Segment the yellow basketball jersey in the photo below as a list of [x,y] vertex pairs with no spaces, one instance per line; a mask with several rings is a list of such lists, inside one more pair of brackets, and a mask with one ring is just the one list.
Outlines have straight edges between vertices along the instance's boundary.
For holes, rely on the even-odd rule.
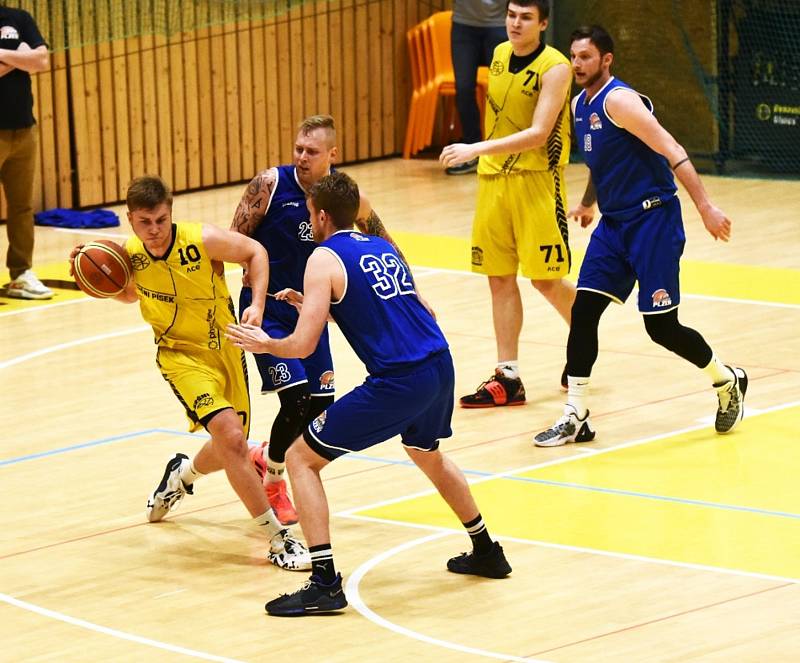
[[226,325],[235,321],[233,305],[222,271],[222,263],[212,262],[206,252],[202,237],[202,225],[195,223],[178,223],[173,225],[173,244],[163,258],[155,258],[148,253],[140,239],[134,236],[127,240],[126,247],[134,267],[133,271],[142,317],[153,327],[156,344],[169,348],[188,349],[219,350],[222,346]]
[[[513,52],[511,42],[503,42],[495,48],[489,76],[488,97],[485,115],[485,135],[487,139],[502,138],[530,127],[540,92],[542,76],[554,66],[561,64],[569,65],[569,61],[555,48],[548,46],[524,69],[515,74],[509,73],[509,61]],[[480,156],[478,173],[483,175],[502,174],[524,171],[544,171],[565,165],[569,161],[570,119],[570,98],[567,90],[562,110],[545,146],[519,153]]]

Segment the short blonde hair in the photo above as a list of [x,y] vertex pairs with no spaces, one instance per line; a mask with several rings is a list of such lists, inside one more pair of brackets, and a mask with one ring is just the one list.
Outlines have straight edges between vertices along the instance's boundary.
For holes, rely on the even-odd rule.
[[323,129],[328,133],[330,147],[334,146],[336,142],[336,130],[333,116],[321,114],[323,115],[313,115],[306,118],[299,124],[297,132],[305,136],[318,129]]

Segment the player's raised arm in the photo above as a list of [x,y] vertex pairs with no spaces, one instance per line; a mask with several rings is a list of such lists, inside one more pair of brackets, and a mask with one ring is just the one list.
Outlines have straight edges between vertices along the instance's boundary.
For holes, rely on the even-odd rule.
[[708,232],[716,239],[729,241],[731,229],[731,222],[721,210],[712,204],[686,151],[658,121],[642,102],[641,97],[633,91],[615,90],[613,94],[609,94],[606,99],[606,109],[609,116],[620,126],[638,138],[654,151],[665,157],[677,177],[687,190],[699,213]]
[[203,227],[203,240],[207,252],[210,258],[215,261],[239,263],[244,265],[250,279],[250,285],[253,291],[252,304],[246,309],[240,313],[242,321],[257,325],[261,324],[269,277],[269,266],[267,253],[265,248],[254,240],[241,234],[221,229],[206,223]]

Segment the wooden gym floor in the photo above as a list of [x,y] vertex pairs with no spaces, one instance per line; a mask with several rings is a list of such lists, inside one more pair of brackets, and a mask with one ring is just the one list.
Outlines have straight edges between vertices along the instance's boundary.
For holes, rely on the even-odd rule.
[[[600,355],[592,381],[592,415],[599,434],[594,444],[534,449],[530,437],[557,418],[564,398],[558,389],[567,328],[528,283],[520,282],[526,311],[519,359],[530,402],[524,407],[492,411],[455,411],[454,436],[442,445],[471,479],[489,529],[502,541],[515,572],[502,582],[455,576],[444,571],[445,559],[469,547],[463,531],[394,440],[330,466],[324,475],[331,504],[334,552],[352,605],[339,616],[284,620],[266,617],[263,602],[298,587],[306,575],[281,571],[265,563],[265,546],[222,474],[204,478],[175,514],[159,525],[144,522],[144,503],[174,451],[194,452],[204,438],[188,434],[180,407],[155,369],[152,337],[135,307],[93,300],[63,288],[51,302],[27,303],[0,298],[0,483],[2,490],[0,561],[0,659],[11,661],[141,661],[169,655],[172,660],[253,661],[481,661],[794,661],[800,659],[800,456],[796,453],[800,423],[800,229],[793,211],[800,206],[800,182],[705,177],[706,188],[735,223],[731,243],[714,243],[683,194],[688,241],[683,264],[681,320],[701,331],[724,361],[745,367],[750,377],[744,423],[727,438],[713,434],[715,396],[701,373],[649,341],[633,303],[610,307],[601,324]],[[474,177],[447,178],[431,160],[390,160],[348,167],[403,248],[453,348],[460,396],[488,376],[496,360],[486,279],[469,274],[469,231],[474,203]],[[126,236],[127,222],[120,229],[83,233],[37,228],[36,272],[45,279],[65,279],[68,248],[89,238]],[[176,197],[174,218],[228,225],[243,185]],[[365,372],[337,331],[332,331],[339,395],[361,381]],[[258,395],[259,380],[252,364],[253,440],[264,439],[277,409],[277,398]],[[584,167],[568,168],[569,200],[578,198],[585,180]],[[590,233],[572,224],[572,246],[579,261]],[[228,279],[234,294],[241,283],[235,270]]]

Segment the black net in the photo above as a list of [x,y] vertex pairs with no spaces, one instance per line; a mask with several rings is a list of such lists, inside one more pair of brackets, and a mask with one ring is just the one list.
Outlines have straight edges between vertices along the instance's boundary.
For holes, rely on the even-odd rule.
[[728,54],[720,75],[721,121],[727,139],[722,146],[724,158],[734,167],[744,164],[782,173],[800,173],[800,3],[795,0],[734,0],[723,7],[722,25],[727,28],[720,36],[722,55]]
[[701,166],[725,172],[772,172],[800,175],[800,0],[657,0],[645,3],[634,0],[554,0],[554,44],[567,53],[571,31],[579,25],[597,23],[604,26],[616,41],[613,73],[653,100],[660,122],[683,144]]

